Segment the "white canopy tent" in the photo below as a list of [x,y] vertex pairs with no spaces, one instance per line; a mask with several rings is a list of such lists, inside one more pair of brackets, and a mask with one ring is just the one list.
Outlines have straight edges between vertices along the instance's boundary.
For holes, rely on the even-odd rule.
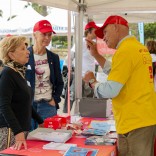
[[[0,22],[0,35],[4,36],[8,34],[17,35],[23,34],[24,35],[30,35],[32,34],[34,25],[37,21],[45,19],[49,20],[52,24],[54,30],[57,34],[58,35],[66,35],[68,30],[67,25],[68,18],[67,14],[67,10],[57,9],[57,14],[55,13],[53,17],[53,12],[46,17],[44,17],[37,12],[31,7],[27,7],[29,8],[22,9],[24,10],[18,15],[14,18],[9,21],[4,21]],[[66,18],[62,18],[61,16],[63,16],[63,13],[66,13]],[[58,14],[58,12],[62,12],[62,15]],[[63,22],[66,21],[66,23]],[[56,10],[55,8],[54,10]],[[58,20],[59,19],[61,20]],[[58,22],[59,21],[61,22]],[[62,25],[63,24],[65,25]],[[72,31],[73,33],[73,30]]]
[[27,34],[32,34],[32,30],[35,23],[36,22],[45,18],[38,13],[31,7],[27,7],[29,8],[24,9],[19,15],[9,21],[6,22],[1,25],[0,30],[0,35],[5,35],[10,34],[14,35]]
[[37,3],[43,5],[45,5],[59,8],[66,9],[70,11],[73,11],[78,13],[76,17],[75,25],[76,25],[76,55],[75,81],[76,91],[76,103],[82,96],[82,87],[81,89],[82,83],[81,78],[82,66],[82,48],[83,28],[83,21],[85,21],[88,19],[92,19],[96,22],[99,23],[103,23],[108,16],[113,14],[120,15],[124,16],[128,21],[132,23],[141,22],[155,22],[156,20],[156,0],[104,0],[58,0],[60,1],[52,0],[24,0],[27,1]]
[[[47,20],[51,21],[51,23],[57,25],[57,26],[68,27],[68,11],[64,9],[54,8],[52,8],[50,12],[50,14],[45,17]],[[72,19],[71,18],[72,22],[71,20],[71,26],[73,26],[73,22],[74,23]]]
[[[57,33],[65,34],[66,36],[68,29],[68,11],[63,9],[56,8],[52,8],[51,11],[51,13],[44,18],[46,19],[51,22],[51,23],[53,27],[53,28],[56,32]],[[71,31],[73,34],[74,30],[74,20],[73,18],[75,17],[71,16]]]
[[28,1],[38,3],[44,5],[60,8],[76,12],[79,12],[80,7],[84,9],[84,15],[89,17],[90,18],[91,18],[97,22],[100,23],[104,21],[106,17],[106,15],[117,14],[125,15],[125,18],[130,22],[152,22],[156,21],[156,16],[155,18],[156,12],[156,1],[154,0],[107,0],[58,0],[60,1],[52,0],[26,0]]

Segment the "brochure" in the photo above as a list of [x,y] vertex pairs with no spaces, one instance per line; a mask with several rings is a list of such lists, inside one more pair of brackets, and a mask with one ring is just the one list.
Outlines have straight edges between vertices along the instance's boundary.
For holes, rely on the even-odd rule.
[[107,137],[113,139],[117,139],[117,133],[115,132],[111,132],[113,133],[108,133]]
[[43,145],[43,149],[45,149],[49,150],[47,149],[52,150],[62,150],[66,151],[67,150],[72,146],[76,147],[77,145],[78,144],[74,144],[60,143],[50,142],[50,143]]
[[65,156],[96,156],[98,152],[98,149],[85,148],[79,147],[70,147],[66,152],[64,155]]
[[92,120],[89,126],[89,128],[97,129],[101,129],[107,131],[116,131],[115,125],[115,121],[113,120],[100,121],[96,120]]
[[84,129],[81,134],[85,136],[93,136],[97,135],[102,136],[107,134],[108,132],[104,130],[100,129]]
[[111,139],[99,136],[92,136],[87,138],[86,137],[85,144],[88,145],[114,145],[116,141],[116,139]]

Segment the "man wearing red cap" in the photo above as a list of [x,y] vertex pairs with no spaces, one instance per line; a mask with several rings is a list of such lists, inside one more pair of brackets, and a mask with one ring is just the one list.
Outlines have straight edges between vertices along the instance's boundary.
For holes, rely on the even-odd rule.
[[[95,60],[94,58],[90,53],[86,45],[86,39],[90,40],[94,40],[96,39],[95,30],[99,28],[95,23],[94,21],[91,21],[87,23],[84,29],[84,30],[83,47],[82,45],[83,49],[82,54],[82,76],[84,76],[84,74],[88,71],[96,72],[95,71]],[[71,56],[72,58],[70,59],[74,60],[75,56],[73,53],[75,53],[75,44],[71,50],[72,54]],[[65,60],[65,65],[67,65],[67,62],[68,56]]]
[[[84,34],[83,43],[82,48],[83,46],[82,57],[82,78],[87,71],[93,71],[91,72],[95,73],[95,60],[93,56],[90,53],[86,45],[86,39],[93,40],[97,39],[96,38],[95,31],[98,27],[99,28],[95,23],[94,21],[91,21],[87,23],[84,29],[85,29]],[[87,97],[92,97],[93,95],[93,89],[91,89],[88,85],[83,82],[82,87],[82,96]],[[73,78],[70,89],[71,95],[73,95],[74,96],[70,99],[74,99],[75,93],[74,95],[75,87],[74,83],[75,79],[73,74],[71,77]],[[74,62],[75,57],[74,52],[75,54],[75,46],[73,46],[73,48],[71,50],[72,54],[71,55],[72,62]],[[67,113],[67,99],[65,99],[63,111],[65,113]],[[67,66],[68,55],[65,60],[65,62],[64,66]],[[71,100],[71,108],[72,106],[73,100],[72,102]],[[68,93],[66,89],[66,94]],[[68,97],[67,95],[66,98]],[[66,86],[68,85],[64,85]],[[68,87],[64,87],[66,88]]]
[[[41,20],[34,25],[33,31],[34,41],[34,45],[28,48],[30,52],[30,56],[29,61],[27,65],[26,77],[29,85],[31,86],[34,92],[34,97],[33,106],[40,116],[44,119],[51,117],[57,114],[57,110],[59,107],[58,103],[62,100],[61,99],[60,97],[63,89],[63,82],[61,73],[59,56],[56,54],[50,51],[46,48],[50,43],[52,38],[52,34],[56,34],[55,33],[50,22],[46,20]],[[38,126],[36,122],[32,120],[32,130],[36,128]]]
[[108,74],[107,82],[101,83],[97,82],[92,72],[87,72],[83,79],[90,84],[93,89],[94,87],[94,92],[98,98],[112,98],[113,108],[114,117],[116,122],[116,129],[118,134],[118,144],[119,156],[154,156],[154,143],[156,132],[156,95],[154,90],[152,68],[152,63],[150,55],[146,47],[137,41],[135,37],[129,35],[129,29],[128,22],[122,17],[117,15],[108,17],[102,27],[96,30],[95,33],[98,37],[103,39],[107,43],[108,47],[116,49],[115,53],[112,60],[112,65],[104,58],[98,53],[96,46],[94,42],[88,40],[87,43],[90,48],[90,52],[99,63],[103,69],[104,72]]
[[83,49],[82,56],[83,54],[82,59],[82,76],[84,76],[84,74],[88,71],[96,72],[95,71],[95,60],[94,58],[90,53],[86,45],[86,39],[93,40],[95,40],[96,39],[95,30],[99,28],[95,23],[96,22],[92,21],[88,23],[87,23],[85,27],[83,42],[83,47],[82,51]]

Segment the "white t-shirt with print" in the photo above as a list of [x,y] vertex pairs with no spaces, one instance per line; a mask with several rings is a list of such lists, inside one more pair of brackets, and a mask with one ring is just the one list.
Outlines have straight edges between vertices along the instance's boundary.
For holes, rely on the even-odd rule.
[[86,41],[84,37],[83,40],[83,46],[82,61],[82,76],[84,76],[87,71],[93,71],[91,72],[95,73],[95,61],[94,57],[90,54],[90,52],[87,47],[86,45]]
[[34,54],[35,66],[35,93],[34,100],[37,101],[42,100],[40,99],[50,100],[52,97],[52,85],[50,81],[50,72],[47,56],[47,54],[41,55]]

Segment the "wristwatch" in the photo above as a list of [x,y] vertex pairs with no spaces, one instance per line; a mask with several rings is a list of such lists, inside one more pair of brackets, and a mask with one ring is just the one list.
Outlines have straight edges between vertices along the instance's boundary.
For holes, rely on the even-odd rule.
[[95,79],[90,79],[89,81],[89,85],[92,89],[92,86],[91,85],[97,80]]

